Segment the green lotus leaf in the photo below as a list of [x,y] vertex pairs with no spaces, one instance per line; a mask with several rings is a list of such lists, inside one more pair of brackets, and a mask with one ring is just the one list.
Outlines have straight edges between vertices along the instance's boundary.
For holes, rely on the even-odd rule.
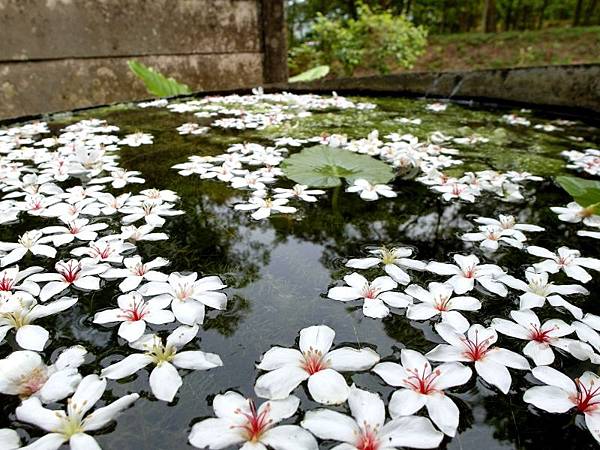
[[320,145],[304,149],[286,159],[281,166],[286,177],[298,183],[314,187],[321,187],[326,188],[340,186],[342,178],[351,184],[358,179],[364,179],[374,184],[386,184],[396,176],[391,167],[381,161],[367,155],[358,154],[342,149]]

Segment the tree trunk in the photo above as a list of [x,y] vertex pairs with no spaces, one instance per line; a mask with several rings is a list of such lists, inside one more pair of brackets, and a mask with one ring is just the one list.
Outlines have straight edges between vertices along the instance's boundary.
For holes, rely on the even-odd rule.
[[496,32],[496,0],[485,0],[483,14],[483,32],[488,33]]
[[573,26],[577,26],[580,25],[581,16],[581,12],[583,4],[583,0],[577,0],[573,21]]
[[504,21],[504,31],[508,31],[510,30],[513,12],[513,0],[509,0],[506,11],[506,15]]
[[545,11],[548,5],[548,0],[544,0],[540,8],[538,21],[537,25],[537,29],[542,29]]
[[590,25],[592,21],[596,7],[597,7],[598,1],[596,0],[591,0],[586,11],[584,20],[584,24],[586,25]]
[[410,14],[411,9],[412,5],[412,0],[408,0],[406,4],[405,16],[406,14],[407,18]]

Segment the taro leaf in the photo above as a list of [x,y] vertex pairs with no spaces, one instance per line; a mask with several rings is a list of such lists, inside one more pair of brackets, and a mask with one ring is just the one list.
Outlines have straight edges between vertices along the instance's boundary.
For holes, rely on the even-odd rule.
[[341,178],[345,178],[348,183],[352,183],[357,179],[365,179],[374,184],[378,183],[385,184],[394,178],[394,174],[390,166],[370,156],[358,154],[345,150],[322,145],[307,148],[287,158],[281,165],[286,176],[297,183],[315,187],[335,187],[341,185]]
[[184,94],[190,94],[191,90],[187,85],[179,83],[172,78],[168,78],[157,71],[134,60],[128,61],[128,66],[136,76],[142,80],[145,85],[148,92],[153,95],[160,97],[169,97]]
[[331,68],[327,65],[322,65],[315,67],[290,78],[288,81],[292,83],[297,82],[306,82],[311,81],[325,77],[329,72]]
[[595,211],[600,209],[600,182],[595,180],[588,180],[575,177],[561,176],[556,178],[556,180],[563,189],[569,193],[578,204],[584,207],[588,207],[593,206]]

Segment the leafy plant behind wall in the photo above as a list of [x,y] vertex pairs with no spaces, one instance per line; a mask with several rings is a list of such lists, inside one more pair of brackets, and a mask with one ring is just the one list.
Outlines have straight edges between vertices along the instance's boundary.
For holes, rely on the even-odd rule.
[[156,70],[134,60],[131,60],[127,62],[130,69],[138,78],[142,80],[145,85],[148,92],[153,95],[160,97],[168,97],[185,94],[190,94],[191,92],[190,88],[186,85],[178,82],[175,79],[166,77]]
[[281,166],[286,176],[295,182],[313,187],[320,187],[327,188],[340,186],[342,178],[351,184],[358,179],[364,179],[374,184],[385,184],[394,178],[394,174],[390,166],[370,156],[353,153],[348,151],[323,145],[319,145],[302,150],[298,153],[292,155],[283,162]]
[[578,203],[581,206],[589,209],[590,213],[595,214],[600,213],[600,181],[583,179],[582,178],[566,176],[562,176],[555,178],[558,184],[573,197],[574,201]]

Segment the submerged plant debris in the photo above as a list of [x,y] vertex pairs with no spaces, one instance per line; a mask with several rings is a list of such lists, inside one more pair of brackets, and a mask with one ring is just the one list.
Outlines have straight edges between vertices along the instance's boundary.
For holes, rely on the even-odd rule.
[[266,93],[256,88],[252,94],[161,100],[98,109],[0,128],[0,211],[0,448],[58,448],[64,443],[72,448],[225,448],[322,449],[445,448],[595,448],[600,440],[600,308],[598,300],[600,218],[584,199],[595,198],[594,192],[572,198],[554,180],[573,175],[591,180],[598,175],[600,132],[588,123],[526,110],[513,111],[474,105],[417,100]]

